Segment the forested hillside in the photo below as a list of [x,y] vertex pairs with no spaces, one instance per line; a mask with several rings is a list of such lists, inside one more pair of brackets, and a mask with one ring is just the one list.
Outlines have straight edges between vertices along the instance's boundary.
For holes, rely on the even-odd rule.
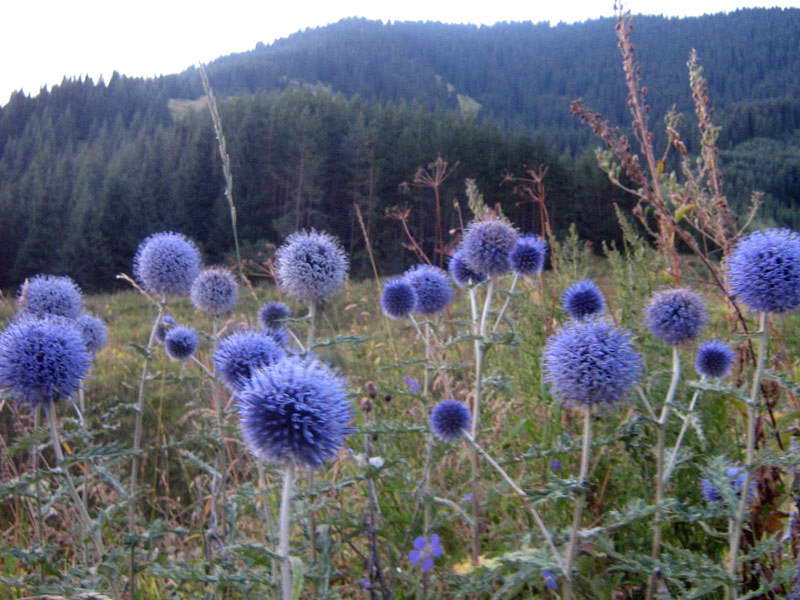
[[[503,175],[545,165],[551,214],[559,231],[576,221],[582,236],[597,241],[614,237],[616,229],[609,203],[627,200],[609,186],[587,149],[598,143],[567,107],[577,96],[621,126],[626,123],[625,89],[610,19],[571,25],[504,23],[489,27],[419,23],[383,23],[350,19],[213,61],[207,70],[218,97],[232,161],[241,238],[251,253],[301,227],[319,227],[338,235],[353,252],[356,273],[367,268],[364,244],[353,206],[361,207],[383,272],[399,271],[411,258],[395,251],[403,237],[399,223],[390,216],[393,207],[410,206],[412,231],[428,242],[433,231],[432,191],[412,184],[417,169],[441,156],[458,166],[443,188],[449,228],[460,224],[452,202],[463,195],[464,177],[475,177],[489,202],[498,202],[525,229],[536,229],[535,209],[513,193]],[[109,81],[69,80],[32,98],[18,92],[0,112],[0,286],[11,287],[38,271],[68,272],[89,290],[112,287],[115,273],[129,270],[134,247],[147,233],[170,228],[182,231],[203,245],[210,260],[223,260],[232,245],[221,167],[209,115],[202,102],[190,102],[204,95],[197,71],[153,79],[134,79],[115,74]],[[754,187],[769,193],[764,219],[796,227],[796,204],[800,199],[800,10],[756,9],[690,19],[637,17],[635,37],[644,82],[649,88],[654,130],[670,105],[689,113],[691,106],[685,64],[690,48],[697,47],[717,112],[730,198],[742,202]],[[690,117],[681,131],[692,147],[694,136]]]

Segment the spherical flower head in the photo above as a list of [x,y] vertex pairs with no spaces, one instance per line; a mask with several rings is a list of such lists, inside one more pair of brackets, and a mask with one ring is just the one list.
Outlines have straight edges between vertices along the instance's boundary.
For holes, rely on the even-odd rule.
[[469,408],[465,404],[453,399],[448,399],[437,404],[431,412],[430,419],[430,426],[433,433],[438,439],[447,442],[451,442],[456,441],[462,437],[465,430],[470,429],[472,418]]
[[134,259],[134,275],[146,291],[157,294],[178,294],[185,295],[189,293],[192,283],[199,273],[201,268],[200,254],[195,244],[183,235],[173,232],[160,232],[147,237],[139,246]]
[[95,354],[103,348],[107,342],[107,328],[104,322],[99,318],[90,314],[83,314],[76,320],[76,324],[89,353]]
[[709,341],[702,344],[698,350],[696,357],[695,364],[696,371],[702,376],[713,378],[721,378],[726,376],[729,372],[736,357],[735,351],[725,344],[719,341]]
[[82,311],[82,296],[80,290],[73,280],[66,276],[55,276],[43,274],[39,274],[28,280],[22,285],[18,297],[18,304],[25,313],[40,317],[48,315],[54,315],[74,319],[78,318]]
[[91,356],[74,322],[63,318],[50,316],[42,318],[27,316],[14,321],[0,335],[0,385],[12,396],[35,405],[46,405],[50,402],[69,396],[78,390],[90,366]]
[[190,297],[193,305],[200,311],[215,317],[222,317],[233,311],[238,299],[238,285],[234,277],[228,270],[221,268],[208,268],[201,272],[193,281],[190,292]]
[[687,289],[670,289],[658,292],[653,295],[645,311],[647,324],[653,334],[664,342],[674,345],[689,342],[695,339],[705,327],[710,319],[704,300],[696,293]]
[[408,558],[412,565],[420,567],[423,572],[433,568],[435,559],[441,557],[443,553],[440,538],[437,534],[432,534],[429,541],[425,536],[417,537],[413,543],[413,550],[409,552]]
[[276,254],[276,273],[278,284],[291,296],[302,302],[317,302],[328,298],[337,292],[343,285],[349,269],[347,256],[338,241],[329,234],[312,230],[296,232],[290,235],[283,246],[279,248]]
[[463,258],[468,268],[475,272],[491,277],[504,274],[511,270],[510,254],[518,242],[518,232],[508,223],[499,219],[491,219],[482,221],[475,221],[468,226],[461,247],[463,251]]
[[[742,467],[732,466],[726,469],[725,474],[730,487],[735,493],[737,497],[741,497],[741,493],[745,480],[745,471]],[[723,495],[717,486],[709,478],[703,478],[700,484],[701,490],[701,494],[707,503],[716,503],[723,500]],[[748,501],[752,501],[757,491],[757,482],[751,481],[748,487]]]
[[285,320],[291,317],[291,311],[287,305],[281,302],[267,302],[258,310],[258,320],[263,329],[278,329],[282,327]]
[[163,344],[166,336],[170,329],[171,329],[177,325],[177,323],[173,317],[169,315],[163,315],[159,321],[158,325],[156,326],[155,337],[156,341]]
[[418,301],[416,292],[413,286],[405,279],[393,279],[386,282],[384,286],[380,301],[384,314],[393,319],[401,319],[406,317],[415,310]]
[[438,267],[422,264],[411,268],[404,274],[404,278],[413,288],[417,296],[417,303],[413,312],[423,314],[432,314],[443,310],[453,298],[453,291],[446,273]]
[[754,232],[740,241],[731,254],[727,262],[728,279],[732,294],[756,311],[774,313],[780,313],[800,307],[800,235],[788,229],[768,229]]
[[541,237],[532,235],[527,235],[519,238],[510,255],[511,267],[518,275],[534,275],[541,271],[547,251],[547,244]]
[[351,430],[349,424],[353,416],[344,379],[317,360],[293,356],[289,356],[269,366],[256,370],[236,397],[240,418],[240,427],[244,441],[255,455],[264,460],[282,463],[293,462],[316,468],[336,455]]
[[453,280],[458,287],[465,287],[474,285],[483,282],[487,278],[485,274],[477,273],[468,267],[464,259],[464,252],[460,248],[451,258],[448,265],[449,272]]
[[222,339],[219,343],[213,357],[216,371],[228,387],[235,392],[241,391],[256,369],[263,368],[269,366],[285,357],[285,351],[273,337],[264,332],[246,330],[236,332]]
[[587,279],[577,282],[565,290],[562,296],[562,304],[565,311],[573,318],[579,320],[601,314],[605,309],[605,300],[602,293],[593,281]]
[[631,335],[600,319],[574,321],[559,330],[547,340],[543,355],[545,379],[550,383],[553,394],[561,401],[589,407],[595,405],[611,405],[623,400],[641,373],[641,359],[630,343]]
[[166,352],[169,357],[176,360],[186,360],[192,357],[199,345],[200,340],[198,334],[193,329],[183,326],[176,326],[168,331],[165,337],[164,346]]

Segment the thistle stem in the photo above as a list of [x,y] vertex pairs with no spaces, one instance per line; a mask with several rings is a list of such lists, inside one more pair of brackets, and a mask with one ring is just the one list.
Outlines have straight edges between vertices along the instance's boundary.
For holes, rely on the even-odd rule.
[[[58,431],[55,403],[51,400],[46,409],[50,432],[51,443],[56,456],[57,465],[64,475],[67,485],[69,493],[80,515],[81,527],[81,538],[84,540],[91,531],[92,522],[87,509],[76,489],[71,475],[68,469],[63,467],[64,457],[59,436]],[[98,554],[98,560],[102,560],[105,553],[103,542],[99,531],[94,531],[93,536],[94,541]]]
[[[41,508],[42,498],[41,483],[38,476],[39,462],[39,444],[36,440],[31,451],[32,469],[35,480],[35,495],[36,493],[34,528],[37,541],[40,547],[44,547],[44,521]],[[41,423],[41,407],[37,402],[34,412],[33,434],[37,436]],[[40,583],[44,584],[44,564],[40,562]]]
[[[677,461],[677,457],[684,437],[689,426],[690,417],[694,412],[697,402],[702,394],[698,388],[694,393],[686,415],[683,419],[683,423],[668,461],[664,470],[663,479],[664,484],[667,484],[676,465]],[[706,381],[706,376],[701,376],[701,383]]]
[[[570,537],[566,555],[564,570],[566,581],[566,599],[574,598],[572,569],[577,555],[578,534],[586,501],[586,494],[583,489],[576,500]],[[590,453],[592,438],[591,407],[585,407],[584,412],[584,424],[581,459],[579,477],[579,483],[582,489],[586,484],[588,476],[590,461]]]
[[[655,499],[656,509],[653,527],[653,535],[651,553],[651,557],[654,561],[659,559],[660,555],[662,539],[662,511],[660,505],[663,501],[665,489],[664,472],[665,441],[667,421],[672,408],[680,377],[681,371],[680,356],[677,345],[672,345],[672,376],[660,417],[656,423],[657,429],[656,460],[656,482]],[[652,600],[657,580],[657,575],[655,571],[649,578],[646,599]]]
[[510,303],[512,297],[515,291],[519,278],[519,274],[515,272],[513,276],[512,282],[510,287],[507,293],[508,294],[498,315],[496,319],[492,328],[492,332],[496,331]]
[[[747,441],[745,462],[744,466],[745,478],[741,487],[741,496],[731,530],[729,556],[728,573],[732,579],[736,579],[739,571],[738,556],[741,543],[742,530],[748,501],[748,490],[752,480],[752,469],[755,461],[756,421],[758,414],[760,385],[766,362],[768,342],[768,321],[766,312],[761,312],[759,319],[759,330],[756,337],[757,349],[756,369],[753,378],[749,402],[747,406]],[[738,593],[738,585],[734,584],[729,587],[730,598],[736,600]]]
[[282,491],[280,511],[279,530],[279,553],[282,561],[281,566],[281,578],[282,600],[292,600],[293,594],[291,563],[289,552],[290,546],[289,541],[290,535],[290,519],[292,490],[295,474],[295,466],[292,460],[288,464],[284,473],[284,479]]
[[528,507],[548,546],[560,568],[564,571],[565,567],[561,553],[556,548],[551,534],[547,528],[540,514],[535,507],[530,501],[530,497],[522,489],[508,474],[497,461],[495,461],[477,441],[465,430],[464,435],[476,451],[480,453],[489,464],[498,472],[514,491],[528,502]]

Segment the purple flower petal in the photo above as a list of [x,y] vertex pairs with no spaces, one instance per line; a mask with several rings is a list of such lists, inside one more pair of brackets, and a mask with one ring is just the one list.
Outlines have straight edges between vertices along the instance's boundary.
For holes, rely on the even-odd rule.
[[427,542],[426,538],[422,536],[419,536],[414,540],[413,545],[416,550],[420,551],[424,550]]
[[424,571],[429,570],[433,568],[434,564],[433,558],[429,556],[425,556],[425,557],[422,563],[421,569]]

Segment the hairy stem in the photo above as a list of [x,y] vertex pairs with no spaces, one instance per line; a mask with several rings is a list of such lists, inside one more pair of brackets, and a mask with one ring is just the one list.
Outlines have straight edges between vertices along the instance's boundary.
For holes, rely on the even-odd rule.
[[[575,503],[572,526],[565,560],[564,571],[566,582],[566,598],[574,598],[572,569],[577,556],[578,544],[578,534],[586,501],[586,489],[582,490]],[[587,406],[584,410],[584,423],[580,469],[579,474],[579,483],[581,488],[586,488],[590,462],[590,453],[592,437],[591,408]]]
[[[759,320],[759,330],[756,337],[757,349],[756,369],[753,378],[750,396],[747,408],[747,437],[746,454],[744,467],[745,477],[741,487],[741,497],[731,529],[729,554],[728,558],[729,562],[727,569],[728,573],[732,579],[736,579],[739,571],[738,556],[741,543],[742,532],[748,501],[748,492],[752,479],[752,471],[755,460],[756,430],[756,421],[758,414],[760,385],[766,362],[768,342],[768,321],[766,312],[761,312]],[[729,589],[730,597],[735,600],[738,594],[737,585],[733,584]]]
[[[656,510],[653,525],[653,534],[651,552],[651,559],[658,560],[660,556],[662,537],[662,512],[660,506],[664,499],[665,488],[664,473],[665,442],[667,422],[674,400],[680,378],[681,371],[680,356],[677,345],[672,346],[672,376],[660,417],[657,422],[656,467],[656,481],[655,498]],[[646,600],[652,600],[657,580],[657,576],[655,572],[649,577]]]
[[[686,415],[683,419],[683,423],[663,473],[663,481],[666,486],[676,465],[677,459],[682,442],[688,429],[691,417],[696,407],[697,402],[703,393],[698,388],[694,393]],[[701,382],[705,382],[706,376],[701,376]]]
[[519,278],[519,274],[515,272],[513,276],[512,282],[507,294],[506,298],[500,311],[496,319],[492,328],[492,332],[496,331],[510,303],[512,297],[515,291]]
[[281,580],[282,600],[292,600],[293,594],[291,563],[289,551],[290,547],[289,541],[290,537],[290,520],[292,489],[295,473],[295,467],[294,462],[290,461],[287,465],[284,475],[280,509],[279,534],[279,548],[278,552],[282,558],[281,571]]

